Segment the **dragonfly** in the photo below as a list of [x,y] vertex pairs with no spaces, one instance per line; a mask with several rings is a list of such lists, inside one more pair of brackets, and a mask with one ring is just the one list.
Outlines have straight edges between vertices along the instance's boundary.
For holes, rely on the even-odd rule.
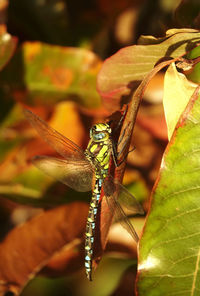
[[87,278],[91,281],[92,279],[93,260],[96,220],[99,204],[101,201],[101,191],[103,190],[109,208],[137,243],[138,241],[138,236],[134,228],[130,222],[119,202],[119,198],[130,201],[131,199],[131,207],[135,214],[143,214],[142,207],[127,189],[110,175],[109,168],[111,159],[113,159],[115,166],[117,166],[117,159],[112,137],[111,123],[103,123],[95,124],[90,130],[90,139],[87,147],[85,151],[69,139],[55,130],[39,117],[25,108],[24,113],[31,125],[35,128],[38,133],[62,158],[46,156],[35,156],[32,161],[35,166],[50,176],[77,191],[84,192],[92,190],[92,195],[86,224],[85,239],[85,269]]

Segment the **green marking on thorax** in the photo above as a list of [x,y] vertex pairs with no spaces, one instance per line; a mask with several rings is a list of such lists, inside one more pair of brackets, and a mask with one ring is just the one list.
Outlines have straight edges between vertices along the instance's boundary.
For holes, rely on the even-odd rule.
[[93,152],[97,149],[98,145],[96,144],[91,143],[91,147],[89,147],[89,148],[91,152],[91,153],[95,153]]

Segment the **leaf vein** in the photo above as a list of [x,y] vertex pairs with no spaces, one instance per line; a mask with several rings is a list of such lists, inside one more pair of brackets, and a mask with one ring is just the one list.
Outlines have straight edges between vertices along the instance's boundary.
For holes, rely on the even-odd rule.
[[200,248],[198,254],[195,268],[194,275],[193,283],[192,284],[191,295],[194,295],[195,291],[196,288],[197,290],[196,285],[196,283],[199,266],[200,258]]

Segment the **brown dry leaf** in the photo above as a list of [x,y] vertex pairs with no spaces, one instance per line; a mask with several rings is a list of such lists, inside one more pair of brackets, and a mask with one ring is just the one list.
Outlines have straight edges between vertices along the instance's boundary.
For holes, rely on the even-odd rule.
[[[49,210],[37,216],[31,220],[17,227],[11,231],[0,245],[0,296],[6,295],[4,294],[11,290],[15,295],[19,295],[24,286],[31,279],[41,270],[56,253],[63,249],[71,246],[74,247],[74,241],[82,237],[85,229],[85,225],[88,207],[85,203],[75,202],[68,205],[59,207],[55,209]],[[81,238],[75,245],[78,246],[81,242]],[[77,250],[73,252],[78,252]]]
[[80,247],[80,239],[75,239],[74,241],[65,248],[64,248],[53,256],[45,267],[41,270],[40,274],[41,274],[48,277],[57,277],[69,274],[71,274],[82,268],[83,268],[84,253],[82,252],[78,252],[74,249],[78,247],[79,247],[80,250],[84,249],[84,245],[82,248],[82,243]]

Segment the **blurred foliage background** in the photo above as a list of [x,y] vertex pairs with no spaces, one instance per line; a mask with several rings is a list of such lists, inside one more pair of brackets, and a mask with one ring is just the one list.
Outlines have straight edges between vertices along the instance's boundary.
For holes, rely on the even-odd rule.
[[[0,0],[1,41],[0,74],[0,195],[0,236],[2,243],[11,229],[30,221],[31,217],[36,217],[46,211],[55,207],[76,202],[81,214],[81,218],[76,214],[77,220],[68,226],[75,232],[76,224],[82,225],[78,235],[82,238],[90,193],[77,193],[56,182],[32,166],[31,159],[34,155],[56,155],[54,151],[36,135],[24,117],[23,108],[28,108],[42,117],[54,128],[85,149],[89,138],[89,129],[93,123],[104,121],[109,113],[101,103],[101,99],[96,89],[96,78],[104,60],[121,48],[135,44],[141,35],[164,36],[168,28],[200,28],[199,1],[161,0],[98,0],[94,1],[66,0]],[[120,239],[112,230],[106,253],[95,274],[95,281],[89,284],[85,278],[79,243],[49,264],[43,272],[26,286],[21,295],[55,296],[72,295],[134,295],[134,279],[136,274],[136,248],[126,235]],[[129,154],[127,168],[124,179],[124,183],[130,191],[141,202],[147,211],[150,192],[155,181],[160,165],[162,155],[167,142],[167,132],[162,104],[163,86],[163,76],[161,72],[152,80],[140,108],[132,142],[136,149]],[[34,220],[37,226],[26,230],[26,241],[33,235],[34,231],[39,232],[42,221]],[[136,218],[135,228],[140,232],[144,223],[144,218]],[[28,254],[34,256],[34,246],[30,241]],[[51,221],[45,220],[47,224],[56,222],[55,212]],[[22,262],[31,260],[22,256]],[[14,251],[16,242],[12,239],[13,247]],[[44,231],[42,239],[48,234]],[[71,243],[76,239],[75,234]]]

